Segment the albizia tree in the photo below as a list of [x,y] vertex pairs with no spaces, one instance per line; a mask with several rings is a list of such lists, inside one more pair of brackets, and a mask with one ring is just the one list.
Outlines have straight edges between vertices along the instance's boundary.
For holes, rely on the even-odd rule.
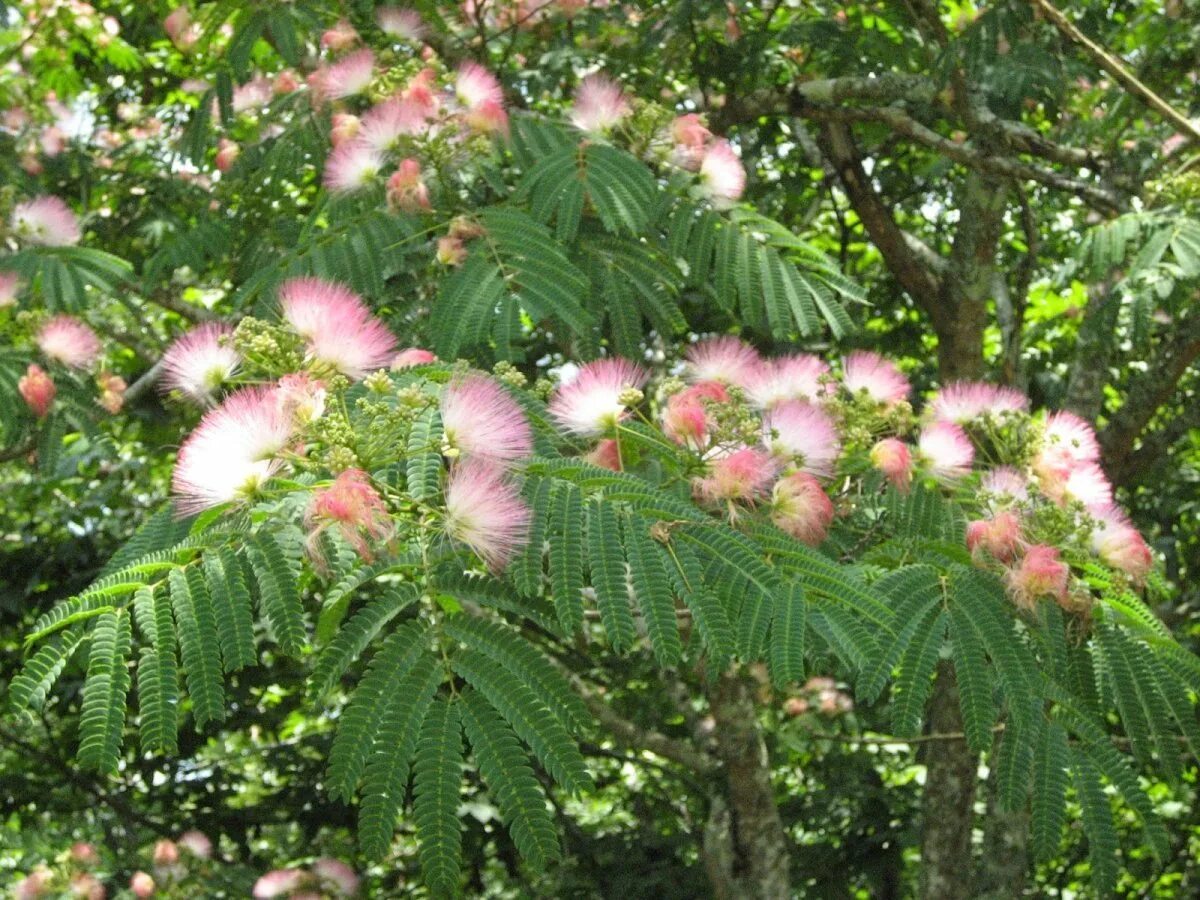
[[[1111,890],[1119,869],[1110,787],[1162,856],[1170,841],[1138,774],[1183,771],[1182,751],[1200,744],[1192,697],[1200,688],[1200,663],[1174,640],[1143,599],[1163,587],[1151,550],[1115,501],[1092,426],[1075,414],[1034,409],[1024,392],[971,379],[923,393],[855,329],[844,303],[864,296],[831,259],[783,226],[739,203],[746,177],[736,150],[699,116],[632,97],[603,72],[581,79],[565,116],[534,114],[518,83],[510,90],[412,11],[383,7],[344,20],[320,3],[254,8],[217,2],[138,22],[127,42],[118,19],[55,3],[24,9],[33,71],[69,36],[120,57],[142,79],[105,74],[91,94],[64,83],[62,98],[19,86],[5,128],[22,174],[4,201],[5,455],[44,465],[63,451],[63,434],[96,429],[157,386],[180,424],[171,496],[86,589],[37,618],[7,698],[17,711],[42,708],[68,664],[82,665],[78,764],[113,773],[133,732],[142,753],[176,754],[185,724],[203,731],[226,718],[228,682],[245,668],[295,658],[313,705],[337,720],[322,790],[356,807],[362,853],[387,859],[401,816],[415,822],[422,880],[438,895],[462,890],[460,799],[464,777],[484,784],[523,860],[537,870],[561,855],[552,799],[593,789],[581,742],[624,743],[685,770],[706,803],[701,858],[716,897],[789,897],[794,877],[760,722],[762,680],[787,693],[811,674],[839,676],[863,703],[887,702],[895,737],[919,736],[938,671],[961,718],[971,781],[985,758],[1005,810],[1030,809],[1038,852],[1057,851],[1069,808],[1079,808],[1097,890]],[[598,676],[629,654],[651,656],[683,723],[645,722],[608,702]],[[131,386],[106,367],[120,345],[144,357]],[[496,12],[473,6],[447,33],[465,35]],[[563,10],[512,8],[499,32]],[[799,348],[829,336],[846,349],[813,354]]]

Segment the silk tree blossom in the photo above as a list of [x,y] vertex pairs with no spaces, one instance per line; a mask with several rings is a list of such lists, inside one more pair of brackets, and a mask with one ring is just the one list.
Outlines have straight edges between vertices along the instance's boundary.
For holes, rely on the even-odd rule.
[[218,148],[214,160],[215,167],[222,173],[228,172],[233,166],[240,154],[240,148],[238,144],[225,138],[221,138],[218,143]]
[[126,392],[128,385],[122,377],[110,372],[102,372],[97,377],[96,381],[99,392],[97,403],[109,413],[115,415],[123,408]]
[[211,859],[213,850],[213,842],[206,834],[198,830],[192,829],[183,833],[178,840],[179,847],[187,851],[199,859]]
[[1070,472],[1062,486],[1063,495],[1077,501],[1091,511],[1109,506],[1112,502],[1112,486],[1105,474],[1098,464],[1089,462],[1079,464]]
[[343,861],[323,856],[312,864],[311,871],[318,879],[336,891],[342,896],[348,897],[356,894],[359,890],[360,880],[356,872]]
[[908,445],[896,438],[886,438],[877,442],[870,451],[869,456],[872,465],[881,472],[896,489],[902,493],[907,493],[911,485],[914,463],[913,455]]
[[423,108],[417,103],[397,97],[393,97],[375,106],[362,117],[359,133],[361,141],[381,153],[393,150],[401,139],[424,134],[429,129],[429,121]]
[[218,323],[206,323],[194,328],[173,342],[162,358],[163,374],[160,384],[165,391],[177,390],[186,397],[200,403],[211,403],[219,389],[233,377],[242,362],[240,355],[231,345],[232,327]]
[[16,304],[16,300],[21,282],[20,276],[15,272],[0,270],[0,309],[10,307]]
[[699,170],[704,160],[707,144],[712,135],[703,123],[699,115],[692,113],[679,116],[673,121],[670,130],[670,135],[674,145],[671,155],[671,161],[676,165],[688,171],[695,172]]
[[527,541],[531,512],[521,498],[517,487],[505,475],[504,471],[487,459],[475,457],[454,463],[445,488],[445,531],[450,538],[468,546],[495,572],[502,571],[512,557]]
[[729,403],[730,397],[724,385],[716,381],[705,381],[690,386],[670,397],[662,418],[663,431],[673,440],[696,451],[702,450],[709,444],[713,425],[709,412],[709,404]]
[[234,88],[231,99],[231,108],[237,114],[259,110],[269,105],[275,94],[272,82],[264,77],[258,76],[245,83]]
[[1081,417],[1068,411],[1058,411],[1047,415],[1043,430],[1043,445],[1040,455],[1049,461],[1076,462],[1097,462],[1100,458],[1100,447],[1093,427]]
[[375,14],[376,22],[381,30],[388,35],[410,43],[417,43],[424,39],[428,31],[418,12],[412,9],[391,6],[377,8]]
[[984,553],[1001,563],[1009,563],[1014,559],[1021,545],[1022,540],[1021,521],[1015,513],[1006,510],[996,513],[992,518],[973,521],[969,523],[966,532],[966,543],[973,556],[977,557]]
[[375,57],[370,49],[362,49],[349,54],[337,62],[321,70],[317,84],[319,99],[343,99],[363,93],[370,84],[374,76]]
[[219,406],[207,412],[180,448],[172,482],[178,511],[186,515],[249,496],[259,489],[282,465],[276,456],[292,440],[293,422],[281,410],[273,387],[257,386],[242,389],[231,395]]
[[496,101],[487,101],[467,111],[463,121],[471,131],[481,134],[489,134],[508,135],[508,116],[502,104]]
[[814,547],[819,546],[825,539],[834,517],[834,507],[831,500],[815,477],[805,472],[794,472],[783,477],[775,484],[772,494],[770,517],[775,525],[801,542]]
[[1014,389],[981,382],[956,382],[946,386],[936,394],[930,404],[932,419],[939,421],[948,421],[963,424],[987,414],[997,415],[1007,412],[1028,412],[1029,400],[1025,395]]
[[333,192],[350,193],[363,189],[376,179],[387,163],[383,153],[363,140],[354,140],[335,147],[326,161],[323,177],[323,185]]
[[407,158],[401,161],[397,169],[388,179],[386,194],[388,206],[394,211],[413,212],[430,209],[431,205],[426,184],[423,179],[419,160]]
[[737,338],[730,336],[722,336],[701,341],[689,347],[685,354],[686,362],[685,371],[689,380],[693,382],[717,381],[745,388],[754,382],[761,365],[761,358],[754,348]]
[[600,74],[592,74],[583,79],[577,89],[569,117],[575,126],[586,132],[600,134],[608,132],[631,112],[631,108],[619,84],[607,76]]
[[699,172],[701,185],[709,197],[714,207],[721,209],[729,208],[740,199],[745,189],[746,171],[740,159],[729,142],[725,140],[720,140],[713,143],[705,153]]
[[47,415],[54,401],[57,391],[56,387],[52,379],[40,366],[30,363],[27,368],[26,372],[18,381],[18,392],[36,418],[41,419]]
[[405,348],[397,353],[391,364],[391,371],[398,371],[420,365],[425,365],[437,362],[438,358],[435,354],[422,348]]
[[267,900],[288,895],[304,886],[308,879],[308,874],[300,868],[289,868],[269,871],[260,877],[255,883],[252,889],[252,897],[256,900]]
[[609,438],[599,441],[593,450],[584,456],[584,460],[594,465],[614,471],[622,471],[623,467],[619,444],[615,439]]
[[465,62],[458,69],[455,82],[455,94],[459,102],[467,109],[476,109],[488,103],[503,104],[503,93],[500,83],[492,73],[477,63]]
[[628,407],[640,402],[642,389],[649,377],[649,373],[639,365],[621,358],[607,358],[593,361],[585,365],[568,384],[559,386],[549,404],[548,411],[562,427],[573,434],[586,437],[597,437],[611,433],[619,421],[628,415]]
[[[336,148],[357,138],[362,128],[363,123],[357,116],[347,113],[335,113],[331,118],[330,140],[333,147]],[[375,142],[368,140],[364,141],[375,147]]]
[[843,384],[852,395],[864,394],[872,400],[889,407],[907,399],[911,391],[910,383],[893,362],[875,353],[868,351],[854,351],[843,360]]
[[19,238],[31,244],[54,247],[76,245],[82,237],[78,219],[64,201],[57,197],[47,195],[17,204],[13,209],[10,222],[13,233]]
[[139,870],[132,875],[130,881],[130,890],[134,897],[140,900],[144,900],[153,896],[157,886],[152,876],[148,873]]
[[178,845],[173,841],[169,839],[163,839],[156,842],[153,851],[152,860],[156,868],[163,868],[175,866],[179,860],[179,854]]
[[1108,506],[1094,513],[1097,523],[1091,534],[1091,546],[1094,553],[1110,566],[1126,573],[1136,582],[1143,582],[1153,567],[1153,555],[1145,540],[1123,512],[1114,506]]
[[826,384],[822,381],[829,375],[829,365],[813,354],[795,354],[762,361],[746,385],[747,394],[754,403],[764,410],[786,400],[798,400],[815,401],[824,396],[827,391]]
[[302,427],[320,418],[324,412],[327,393],[323,382],[305,373],[294,373],[282,376],[275,389],[275,399],[280,411],[292,424],[296,428]]
[[309,530],[307,545],[313,558],[319,565],[323,565],[317,538],[327,528],[335,526],[343,539],[367,562],[373,560],[372,543],[384,540],[391,531],[391,520],[386,505],[378,492],[371,484],[367,473],[359,469],[347,469],[339,474],[330,486],[313,492],[305,514],[305,523]]
[[395,351],[395,339],[384,323],[373,315],[358,295],[342,286],[316,278],[298,278],[288,280],[278,289],[283,318],[295,332],[306,339],[309,359],[331,367],[354,380],[359,380],[369,372],[389,366]]
[[1000,466],[986,472],[981,478],[980,491],[994,502],[1003,505],[1026,502],[1029,498],[1028,481],[1018,470],[1010,466]]
[[49,319],[40,327],[35,335],[35,341],[44,356],[74,369],[87,369],[99,356],[102,349],[100,341],[93,330],[83,322],[71,316],[61,315]]
[[485,459],[493,463],[510,463],[532,454],[533,436],[526,415],[517,402],[498,382],[483,374],[471,374],[451,382],[443,391],[440,407],[446,445],[454,454]]
[[1069,566],[1061,560],[1058,548],[1040,544],[1028,547],[1019,563],[1006,571],[1005,580],[1014,602],[1023,609],[1032,610],[1040,597],[1050,597],[1060,604],[1065,604],[1067,600],[1069,577]]
[[962,427],[952,422],[938,421],[932,423],[922,430],[918,438],[918,450],[930,473],[940,480],[953,481],[969,474],[974,458],[974,448],[967,434]]
[[766,452],[758,448],[742,447],[709,462],[709,476],[694,480],[694,488],[698,497],[706,502],[715,503],[738,501],[750,502],[764,495],[774,479],[778,469],[776,461]]
[[354,45],[362,38],[348,20],[340,19],[333,27],[323,32],[320,39],[320,48],[331,50],[335,52],[346,49]]
[[801,471],[823,478],[831,477],[842,448],[834,422],[825,411],[805,401],[790,400],[777,405],[763,416],[764,442],[775,456],[792,463]]

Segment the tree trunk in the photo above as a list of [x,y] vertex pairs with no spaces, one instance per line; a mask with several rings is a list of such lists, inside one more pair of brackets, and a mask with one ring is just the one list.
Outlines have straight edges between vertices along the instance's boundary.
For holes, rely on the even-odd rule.
[[[972,834],[974,818],[974,801],[978,770],[978,759],[962,740],[934,740],[924,745],[922,757],[927,770],[923,800],[922,856],[918,893],[923,900],[965,900],[975,896],[972,892]],[[962,734],[963,726],[956,680],[952,666],[943,662],[939,667],[928,712],[929,731],[933,734]]]
[[997,774],[994,767],[988,781],[987,813],[985,819],[983,850],[977,875],[976,900],[1010,900],[1024,895],[1030,862],[1029,843],[1030,816],[1028,810],[1009,811],[1000,806]]
[[709,819],[705,829],[703,854],[714,897],[720,900],[785,900],[790,897],[788,838],[778,814],[767,753],[757,721],[752,685],[744,674],[733,672],[721,675],[709,689],[709,702],[715,725],[716,751],[726,773],[726,793],[712,798]]
[[1114,300],[1109,283],[1092,287],[1078,332],[1073,363],[1070,370],[1063,407],[1092,422],[1096,420],[1103,406],[1103,389],[1108,380],[1109,349],[1112,342],[1111,332],[1115,324],[1115,314],[1119,306]]

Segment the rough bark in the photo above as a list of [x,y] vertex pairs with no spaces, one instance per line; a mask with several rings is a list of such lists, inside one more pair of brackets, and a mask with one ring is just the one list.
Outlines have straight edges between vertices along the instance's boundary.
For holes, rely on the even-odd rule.
[[784,900],[790,896],[788,838],[777,810],[767,753],[757,721],[751,682],[743,675],[735,672],[723,674],[709,688],[709,703],[715,726],[716,752],[725,771],[726,791],[713,798],[704,837],[703,857],[716,900]]
[[[972,881],[972,833],[978,761],[962,741],[931,741],[924,745],[922,755],[927,771],[923,798],[922,859],[919,880],[919,896],[924,900],[965,900],[974,896]],[[951,665],[943,663],[939,668],[928,713],[929,730],[934,734],[962,733],[963,727],[956,680]]]
[[1103,404],[1103,389],[1108,380],[1109,349],[1112,343],[1111,331],[1115,324],[1117,305],[1111,291],[1111,283],[1092,286],[1076,339],[1075,358],[1069,374],[1064,407],[1093,423],[1101,412]]
[[997,778],[994,768],[987,785],[987,811],[985,822],[982,854],[976,880],[976,900],[1009,900],[1023,895],[1026,886],[1030,861],[1029,844],[1030,815],[1027,809],[1008,811],[1000,806]]

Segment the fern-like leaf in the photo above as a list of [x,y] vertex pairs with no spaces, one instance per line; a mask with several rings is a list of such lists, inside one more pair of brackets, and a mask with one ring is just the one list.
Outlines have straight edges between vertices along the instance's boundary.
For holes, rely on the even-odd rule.
[[124,610],[116,610],[99,618],[91,632],[87,674],[84,684],[80,723],[80,746],[78,757],[80,765],[106,774],[116,771],[123,736],[126,708],[126,698],[130,685],[128,661],[132,641],[130,614]]
[[584,520],[581,493],[575,486],[559,482],[554,488],[550,521],[550,529],[552,537],[550,553],[550,573],[554,606],[564,632],[570,635],[578,632],[583,619]]
[[294,657],[302,653],[307,641],[303,606],[292,561],[285,553],[278,539],[269,533],[261,532],[252,539],[246,551],[258,586],[260,607],[270,627],[274,639],[284,653]]
[[626,562],[620,539],[618,519],[611,503],[595,497],[587,506],[587,541],[591,578],[602,623],[613,648],[619,652],[632,649],[636,641],[637,633],[630,605],[626,579]]
[[203,580],[195,567],[187,569],[174,568],[169,572],[168,581],[188,693],[192,701],[193,718],[198,729],[210,722],[221,721],[225,714],[224,688],[215,619]]
[[434,895],[453,895],[458,893],[462,858],[461,832],[458,814],[463,748],[458,704],[451,701],[438,701],[433,704],[426,715],[417,746],[413,769],[413,815],[415,820],[423,880]]

